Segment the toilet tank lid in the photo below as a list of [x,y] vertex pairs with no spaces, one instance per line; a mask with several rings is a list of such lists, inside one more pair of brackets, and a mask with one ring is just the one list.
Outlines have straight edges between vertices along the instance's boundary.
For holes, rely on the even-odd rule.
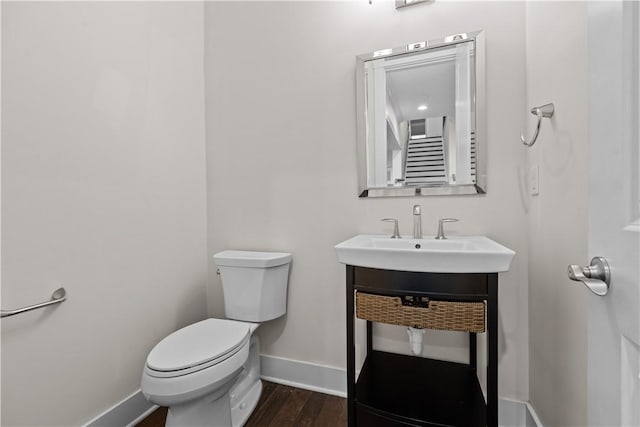
[[289,263],[292,259],[292,253],[276,252],[240,251],[241,250],[225,250],[214,255],[214,260],[218,266],[252,267],[257,268],[273,267]]

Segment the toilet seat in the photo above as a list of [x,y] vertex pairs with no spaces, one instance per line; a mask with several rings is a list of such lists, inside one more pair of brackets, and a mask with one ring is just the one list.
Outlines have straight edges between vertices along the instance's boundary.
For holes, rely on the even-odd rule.
[[176,331],[158,343],[152,350],[147,358],[145,371],[151,376],[161,378],[168,378],[186,375],[208,368],[232,357],[249,344],[251,333],[251,324],[237,321],[222,319],[207,319]]

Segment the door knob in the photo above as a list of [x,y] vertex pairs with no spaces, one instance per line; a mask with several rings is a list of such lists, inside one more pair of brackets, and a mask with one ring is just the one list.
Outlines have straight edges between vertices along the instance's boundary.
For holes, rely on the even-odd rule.
[[594,257],[588,267],[583,267],[575,265],[568,265],[568,275],[571,280],[581,282],[597,295],[602,296],[607,294],[610,284],[610,268],[607,260],[603,257]]

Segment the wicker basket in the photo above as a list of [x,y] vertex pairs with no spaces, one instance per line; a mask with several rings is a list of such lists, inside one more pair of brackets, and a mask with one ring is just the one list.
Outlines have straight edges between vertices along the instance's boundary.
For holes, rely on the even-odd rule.
[[485,332],[485,302],[458,302],[430,300],[427,307],[404,305],[402,297],[385,296],[356,292],[356,317],[371,321],[390,324],[433,329],[472,332],[480,333]]

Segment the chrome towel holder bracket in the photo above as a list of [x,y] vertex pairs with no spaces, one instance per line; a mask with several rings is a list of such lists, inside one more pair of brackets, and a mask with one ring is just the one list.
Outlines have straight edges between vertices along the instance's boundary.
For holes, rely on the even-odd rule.
[[549,103],[538,107],[535,107],[530,110],[532,114],[536,115],[538,119],[534,134],[529,141],[526,140],[524,134],[521,132],[520,138],[523,144],[529,147],[534,145],[538,137],[541,125],[542,118],[549,118],[553,117],[554,113],[554,103]]

